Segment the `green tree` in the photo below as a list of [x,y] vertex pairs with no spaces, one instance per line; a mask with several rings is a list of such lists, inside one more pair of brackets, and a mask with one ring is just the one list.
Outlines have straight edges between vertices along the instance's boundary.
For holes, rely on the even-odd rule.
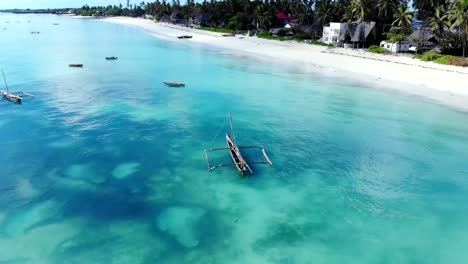
[[396,8],[395,4],[393,0],[377,0],[376,6],[377,12],[378,10],[378,15],[384,17],[385,19],[390,14],[394,15],[392,14],[394,13]]
[[404,4],[399,6],[396,10],[394,14],[394,19],[395,19],[392,24],[393,26],[397,26],[401,28],[402,32],[406,29],[410,29],[411,27],[411,22],[413,17],[406,4]]
[[433,16],[429,17],[427,21],[428,24],[431,28],[433,32],[438,32],[438,34],[442,37],[443,37],[446,29],[450,28],[451,24],[449,20],[449,17],[445,10],[444,6],[440,6],[436,8],[434,13]]
[[353,16],[359,19],[364,19],[367,14],[368,9],[366,0],[352,0],[351,5]]
[[449,13],[449,18],[453,21],[452,28],[458,28],[463,46],[463,50],[462,53],[464,58],[466,54],[467,45],[468,27],[468,0],[455,0]]

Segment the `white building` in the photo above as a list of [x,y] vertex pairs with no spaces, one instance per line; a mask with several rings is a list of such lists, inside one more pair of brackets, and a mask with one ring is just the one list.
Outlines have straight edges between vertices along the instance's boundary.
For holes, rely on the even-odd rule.
[[153,15],[149,14],[145,14],[145,19],[155,20],[153,19],[155,19]]
[[381,41],[380,44],[381,47],[385,49],[394,53],[407,52],[409,52],[411,47],[412,47],[411,43],[410,43],[407,41],[392,43],[385,41]]
[[336,23],[332,22],[329,26],[325,26],[323,29],[323,35],[321,41],[327,44],[337,45],[340,41],[339,37],[345,33],[346,27],[346,23]]

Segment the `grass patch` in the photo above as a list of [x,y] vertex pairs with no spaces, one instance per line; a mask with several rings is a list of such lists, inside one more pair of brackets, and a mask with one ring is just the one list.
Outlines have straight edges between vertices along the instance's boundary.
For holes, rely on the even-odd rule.
[[443,55],[438,53],[434,51],[430,51],[423,54],[417,54],[416,53],[415,58],[428,62],[431,61],[438,64],[446,65],[450,65],[464,67],[468,67],[468,60],[464,58],[448,55]]
[[325,46],[334,46],[330,44],[329,44],[316,40],[312,40],[311,39],[310,44],[314,45]]
[[232,34],[236,33],[233,30],[224,28],[220,28],[206,27],[201,27],[197,29],[208,31],[220,33],[225,33]]
[[389,53],[389,51],[382,47],[375,45],[371,45],[368,49],[369,52],[379,54],[385,54]]
[[448,65],[450,60],[457,58],[453,56],[442,56],[434,60],[434,63]]
[[281,41],[288,40],[286,37],[280,36],[276,36],[272,35],[268,32],[260,32],[262,33],[257,33],[257,37],[260,38],[273,40],[277,40]]
[[466,67],[468,66],[468,62],[466,59],[454,56],[450,56],[449,55],[445,56],[442,56],[434,60],[434,64],[435,63],[446,65],[450,65],[457,66]]
[[444,56],[434,51],[430,51],[425,53],[419,58],[423,61],[434,61]]

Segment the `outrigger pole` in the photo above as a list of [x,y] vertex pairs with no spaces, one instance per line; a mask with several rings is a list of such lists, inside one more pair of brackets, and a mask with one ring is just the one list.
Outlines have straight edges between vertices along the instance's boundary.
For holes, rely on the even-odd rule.
[[6,79],[3,69],[2,68],[2,73],[4,80],[7,92],[9,93],[8,85]]
[[232,121],[232,115],[230,111],[229,114],[229,118],[230,124],[231,134],[232,140],[235,144],[235,138],[233,126]]

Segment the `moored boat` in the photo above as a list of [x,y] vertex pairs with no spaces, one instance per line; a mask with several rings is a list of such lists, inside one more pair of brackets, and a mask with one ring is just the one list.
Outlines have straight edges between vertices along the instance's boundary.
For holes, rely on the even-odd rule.
[[80,68],[84,67],[83,66],[83,64],[69,64],[69,67]]
[[[229,114],[229,118],[231,130],[231,134],[230,135],[226,133],[225,138],[226,138],[227,148],[217,148],[205,149],[205,155],[208,166],[209,171],[213,170],[219,167],[230,166],[235,166],[242,176],[244,176],[249,173],[253,175],[253,171],[250,167],[251,164],[262,164],[266,165],[273,166],[273,164],[269,158],[263,146],[237,146],[235,139],[234,131],[232,123],[232,117],[230,112]],[[223,151],[228,150],[232,159],[233,163],[212,165],[208,153],[214,151]],[[240,149],[257,149],[261,151],[263,155],[265,160],[261,161],[247,162],[243,157]],[[212,142],[216,139],[216,135],[215,137]]]
[[22,103],[22,99],[21,97],[10,93],[5,91],[0,90],[0,94],[1,94],[3,98],[9,101],[17,104],[21,104]]
[[106,60],[116,60],[119,58],[117,57],[114,56],[110,57],[106,57]]
[[190,35],[182,35],[177,37],[180,39],[190,39],[193,37]]
[[243,157],[238,147],[237,146],[228,134],[226,134],[226,139],[230,154],[234,164],[238,171],[244,176],[248,171],[252,172],[248,164]]
[[185,87],[185,83],[174,82],[170,82],[164,81],[166,82],[162,82],[166,85],[170,87]]

